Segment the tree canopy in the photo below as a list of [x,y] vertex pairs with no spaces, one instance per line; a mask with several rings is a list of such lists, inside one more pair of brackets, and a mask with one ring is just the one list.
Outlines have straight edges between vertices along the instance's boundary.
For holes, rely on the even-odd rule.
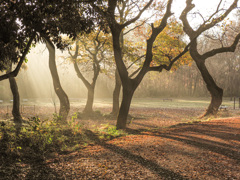
[[[43,38],[50,38],[58,48],[62,49],[66,47],[66,45],[62,40],[61,34],[65,34],[74,39],[79,32],[89,32],[93,27],[93,21],[91,18],[92,9],[83,3],[86,1],[79,1],[69,0],[65,1],[59,0],[52,0],[48,1],[42,0],[33,1],[29,0],[23,1],[4,1],[0,6],[0,15],[1,23],[0,38],[1,49],[0,52],[1,57],[0,70],[4,70],[7,61],[17,62],[20,57],[19,65],[21,65],[28,51],[33,40],[35,43],[43,40]],[[16,76],[19,70],[18,68],[15,72],[0,79],[1,80],[8,78],[10,76]]]

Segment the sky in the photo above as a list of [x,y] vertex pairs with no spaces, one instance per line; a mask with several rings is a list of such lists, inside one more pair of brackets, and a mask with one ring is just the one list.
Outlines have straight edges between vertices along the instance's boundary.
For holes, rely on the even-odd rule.
[[[194,12],[199,12],[205,19],[214,12],[215,12],[220,1],[221,0],[193,0],[193,4],[195,4],[195,8],[189,13]],[[172,11],[178,19],[182,11],[185,7],[186,5],[186,0],[174,0],[173,2]],[[193,16],[188,16],[188,17],[190,24],[193,28],[198,26],[203,23],[203,22],[202,18],[198,15],[191,15]],[[222,0],[222,7],[228,8],[232,2],[235,0]],[[235,20],[236,18],[232,13],[227,17],[230,18],[231,20]],[[238,6],[240,6],[240,2],[239,1]]]
[[[193,0],[193,4],[195,4],[195,8],[189,13],[198,12],[202,14],[205,19],[211,14],[216,11],[216,9],[220,1],[221,0]],[[186,5],[186,0],[173,0],[172,8],[171,9],[172,13],[174,13],[175,17],[179,18],[180,15]],[[191,15],[193,16],[188,16],[190,24],[194,27],[199,25],[202,24],[203,20],[202,19],[199,15],[195,16]],[[225,8],[225,9],[229,7],[230,5],[234,0],[222,0],[222,6],[226,7]],[[147,11],[141,16],[145,19],[149,17],[154,12],[150,11]],[[237,18],[232,15],[227,16],[231,18]],[[155,21],[153,17],[149,23]],[[240,8],[240,1],[238,5]],[[166,1],[168,0],[164,0]]]
[[[215,11],[217,7],[220,0],[193,0],[193,4],[195,4],[195,6],[194,11],[198,11],[204,16],[206,16],[210,14]],[[173,3],[172,12],[174,12],[177,17],[179,17],[186,4],[186,0],[174,0]],[[222,3],[223,6],[225,4],[224,8],[225,7],[229,7],[229,5],[235,0],[224,0],[222,1],[226,3]],[[240,6],[240,3],[239,4]]]

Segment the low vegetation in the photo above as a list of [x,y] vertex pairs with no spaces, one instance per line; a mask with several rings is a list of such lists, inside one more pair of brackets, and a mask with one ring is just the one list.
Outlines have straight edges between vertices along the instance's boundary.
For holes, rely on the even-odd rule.
[[[29,163],[44,163],[47,159],[55,157],[59,154],[65,154],[76,151],[79,151],[84,148],[88,145],[93,143],[85,133],[89,129],[84,129],[77,119],[77,113],[75,113],[68,122],[67,125],[60,124],[58,121],[59,118],[55,113],[51,119],[40,119],[38,116],[32,117],[27,120],[25,120],[20,131],[17,131],[13,122],[11,121],[1,121],[0,130],[0,142],[1,166],[1,170],[0,174],[3,174],[3,177],[10,177],[12,172],[6,171],[7,166],[12,166]],[[91,130],[102,140],[109,140],[118,137],[127,135],[124,131],[116,130],[116,127],[108,124],[103,124],[101,128],[96,127],[96,128]]]

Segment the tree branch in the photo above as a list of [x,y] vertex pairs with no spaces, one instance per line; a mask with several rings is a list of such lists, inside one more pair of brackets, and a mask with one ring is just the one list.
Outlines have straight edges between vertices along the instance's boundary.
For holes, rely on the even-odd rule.
[[168,71],[170,70],[173,64],[187,52],[188,52],[190,46],[192,42],[190,42],[184,49],[180,54],[170,61],[169,65],[162,65],[151,67],[148,68],[148,71],[156,71],[160,72],[164,69]]
[[138,59],[131,63],[133,64],[129,65],[127,69],[130,69],[133,65],[134,64],[142,58],[146,56],[145,55],[141,55],[143,56],[138,57]]
[[212,21],[206,24],[205,21],[195,32],[193,29],[190,25],[187,19],[187,15],[195,6],[196,5],[192,4],[192,0],[186,0],[186,6],[182,13],[181,12],[180,18],[183,24],[183,28],[184,30],[190,38],[190,39],[195,37],[202,33],[203,32],[211,28],[217,24],[218,23],[222,21],[223,21],[224,18],[230,14],[233,9],[237,7],[238,0],[234,0],[234,1],[228,9],[220,16],[216,18],[213,18],[213,16],[219,12],[219,8],[222,0],[220,2],[218,5],[216,10],[210,17],[206,22],[211,20],[212,18]]
[[183,29],[190,38],[192,34],[195,33],[195,32],[191,26],[190,25],[187,19],[187,15],[195,6],[196,5],[192,4],[192,0],[186,0],[186,6],[184,10],[182,12],[180,16],[180,20],[182,21],[183,25]]
[[125,27],[129,25],[139,19],[143,12],[152,4],[153,0],[151,0],[147,3],[146,7],[145,5],[143,9],[139,11],[138,15],[132,19],[128,21],[123,24],[123,27]]
[[130,74],[129,78],[131,78],[141,70],[141,67],[140,67],[136,70],[131,74]]
[[[220,22],[231,13],[233,9],[237,7],[238,0],[234,0],[234,1],[231,5],[226,11],[224,14],[219,17],[215,19],[213,17],[213,19],[210,23],[201,25],[198,29],[197,32],[199,34],[211,28],[216,25],[216,24]],[[217,13],[216,11],[215,13]]]
[[235,39],[231,46],[218,48],[216,49],[214,49],[203,54],[202,56],[205,60],[206,59],[215,55],[219,53],[230,52],[234,52],[240,39],[240,32],[235,38]]
[[146,19],[147,20],[142,21],[143,22],[138,25],[128,30],[127,32],[123,33],[123,35],[125,35],[137,28],[141,26],[146,23],[148,19],[150,19],[152,16]]
[[169,17],[173,15],[172,11],[171,13],[171,8],[173,0],[169,0],[168,2],[166,11],[159,26],[155,27],[154,28],[152,23],[152,33],[151,38],[155,39],[162,30],[163,32],[163,30],[167,25],[167,21]]
[[20,61],[19,61],[17,66],[14,71],[11,72],[3,75],[1,76],[0,77],[0,81],[5,80],[3,79],[7,79],[11,77],[16,77],[18,74],[22,64],[23,64],[23,60],[24,61],[27,54],[29,50],[33,40],[35,36],[35,32],[34,34],[30,39],[28,42],[26,47],[23,53],[21,59],[20,57]]

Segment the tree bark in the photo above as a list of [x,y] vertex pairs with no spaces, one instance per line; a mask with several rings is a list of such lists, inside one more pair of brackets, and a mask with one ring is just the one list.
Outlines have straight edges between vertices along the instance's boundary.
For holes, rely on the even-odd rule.
[[119,112],[119,99],[121,88],[121,80],[118,72],[116,68],[115,73],[115,87],[113,93],[113,105],[111,114],[114,114],[112,115],[117,116]]
[[[14,77],[9,77],[10,88],[11,88],[12,93],[13,97],[13,101],[12,114],[14,118],[14,122],[20,124],[22,123],[22,118],[20,112],[20,98],[18,88],[16,81]],[[11,72],[12,66],[11,64],[10,67],[8,71],[7,72],[7,73]]]
[[92,113],[93,111],[94,94],[95,86],[90,86],[86,89],[88,89],[88,93],[87,102],[83,111],[83,112],[89,114],[87,113]]
[[195,60],[195,61],[197,64],[197,66],[200,71],[204,81],[206,84],[207,88],[211,95],[211,101],[206,111],[203,115],[203,117],[209,115],[213,114],[213,115],[217,113],[220,106],[222,102],[223,93],[223,89],[222,89],[219,87],[217,85],[211,75],[207,69],[205,64],[203,60]]
[[50,40],[51,39],[44,39],[46,40],[46,44],[49,52],[49,65],[50,71],[52,76],[54,89],[58,97],[60,102],[60,107],[59,114],[62,123],[67,123],[67,117],[70,110],[70,105],[69,100],[67,95],[64,91],[61,85],[58,74],[56,65],[55,56],[55,48],[53,44]]
[[123,96],[117,120],[117,126],[116,124],[117,129],[126,129],[127,119],[131,103],[134,92],[134,88],[133,87],[129,88],[124,88],[123,86]]

